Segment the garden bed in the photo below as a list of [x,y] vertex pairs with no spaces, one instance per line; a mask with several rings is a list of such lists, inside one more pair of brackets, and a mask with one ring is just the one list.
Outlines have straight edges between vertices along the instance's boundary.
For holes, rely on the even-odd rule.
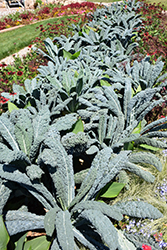
[[55,6],[51,4],[40,8],[41,9],[31,12],[33,11],[25,11],[21,13],[19,12],[14,13],[12,16],[10,15],[7,17],[3,17],[0,21],[0,30],[6,29],[11,27],[33,23],[37,21],[46,19],[54,17],[59,17],[65,15],[71,15],[88,13],[89,12],[95,10],[96,6],[94,3],[84,2],[80,3],[75,3],[64,5],[59,5],[55,7]]
[[[146,115],[163,102],[167,84],[166,75],[163,69],[165,63],[159,59],[147,49],[143,55],[137,45],[137,40],[142,45],[141,49],[145,48],[145,37],[153,36],[151,26],[155,29],[154,22],[157,16],[152,16],[150,25],[150,17],[145,19],[145,31],[137,11],[141,6],[140,13],[148,11],[148,6],[142,6],[130,0],[124,3],[106,8],[98,9],[77,24],[70,35],[65,26],[61,31],[65,36],[55,35],[58,25],[39,26],[42,38],[46,38],[44,47],[40,37],[33,40],[37,47],[38,58],[35,54],[28,55],[36,60],[39,73],[23,83],[16,80],[17,84],[13,84],[13,93],[2,93],[5,98],[3,108],[6,112],[0,116],[1,144],[2,152],[0,156],[0,183],[3,197],[0,208],[1,212],[0,222],[6,235],[4,242],[7,246],[10,237],[10,244],[20,244],[24,250],[37,245],[45,246],[44,250],[55,249],[86,249],[82,246],[94,249],[97,245],[103,249],[123,250],[126,244],[127,249],[158,250],[166,247],[167,204],[163,199],[166,186],[166,163],[160,161],[160,148],[166,150],[167,146],[166,141],[167,116],[155,117],[147,123],[144,119]],[[20,59],[16,59],[17,71],[13,73],[13,67],[1,65],[4,74],[3,79],[8,75],[10,83],[15,75],[23,76],[23,68],[20,68]],[[19,232],[23,236],[19,239],[14,237]],[[10,208],[15,200],[14,211]],[[145,12],[145,17],[152,15]],[[47,60],[42,63],[42,58]]]

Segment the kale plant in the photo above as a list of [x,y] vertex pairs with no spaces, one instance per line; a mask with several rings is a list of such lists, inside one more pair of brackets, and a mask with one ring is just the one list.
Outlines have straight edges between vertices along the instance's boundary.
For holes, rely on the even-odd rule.
[[[116,176],[123,169],[134,172],[140,176],[151,177],[150,173],[143,170],[131,163],[134,157],[131,151],[122,151],[116,155],[110,147],[106,147],[102,149],[96,154],[86,175],[82,183],[76,192],[75,188],[73,162],[73,154],[67,153],[61,141],[61,137],[56,128],[56,124],[49,126],[49,116],[46,107],[42,112],[35,115],[26,110],[16,110],[12,111],[9,117],[5,114],[1,116],[0,120],[1,128],[1,152],[0,159],[1,199],[0,204],[1,214],[4,214],[4,221],[10,236],[25,232],[31,230],[44,229],[48,237],[50,237],[50,249],[79,249],[77,241],[90,249],[125,249],[125,244],[132,249],[136,249],[134,244],[125,238],[120,231],[115,228],[113,224],[115,220],[118,221],[122,220],[124,214],[140,218],[151,218],[156,219],[163,216],[156,208],[151,205],[141,201],[135,201],[123,202],[112,206],[96,201],[95,199],[100,190]],[[44,215],[31,213],[28,205],[22,210],[13,210],[5,211],[6,205],[18,188],[20,193],[20,199],[25,196],[30,198],[34,197],[41,205],[46,212]],[[136,242],[141,246],[143,242]],[[156,164],[158,169],[158,161]]]

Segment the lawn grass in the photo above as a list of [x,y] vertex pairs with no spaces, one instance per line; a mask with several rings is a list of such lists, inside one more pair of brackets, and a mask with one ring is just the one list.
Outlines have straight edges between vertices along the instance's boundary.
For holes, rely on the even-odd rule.
[[35,39],[41,32],[39,29],[35,29],[40,25],[44,25],[43,26],[47,25],[47,23],[51,23],[52,24],[56,22],[58,24],[59,22],[60,24],[62,20],[65,20],[69,17],[67,16],[63,16],[65,17],[53,18],[45,20],[32,24],[21,27],[17,29],[8,31],[1,33],[0,34],[0,45],[1,43],[0,50],[0,60],[4,58],[17,52],[27,46],[30,45],[31,41]]

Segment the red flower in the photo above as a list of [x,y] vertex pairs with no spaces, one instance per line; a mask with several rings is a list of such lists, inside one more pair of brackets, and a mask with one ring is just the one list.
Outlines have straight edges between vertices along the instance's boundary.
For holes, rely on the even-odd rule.
[[9,99],[2,97],[0,97],[0,103],[2,104],[6,103]]
[[22,76],[23,74],[23,72],[22,71],[18,71],[17,74],[18,76]]
[[152,250],[151,246],[145,245],[143,243],[142,248],[142,250]]
[[8,65],[4,63],[2,63],[1,65],[0,63],[0,67],[4,67]]
[[125,9],[127,9],[127,5],[125,5]]
[[149,34],[150,33],[146,32],[145,31],[144,36],[148,36]]
[[143,40],[144,41],[148,41],[148,37],[144,37]]
[[155,55],[157,52],[157,50],[153,51],[155,52],[150,53],[150,55]]
[[[162,233],[157,234],[157,233],[153,235],[156,241],[159,242],[162,240]],[[161,115],[160,118],[165,118],[165,116]]]
[[14,75],[16,73],[14,72],[10,71],[6,73],[9,75]]

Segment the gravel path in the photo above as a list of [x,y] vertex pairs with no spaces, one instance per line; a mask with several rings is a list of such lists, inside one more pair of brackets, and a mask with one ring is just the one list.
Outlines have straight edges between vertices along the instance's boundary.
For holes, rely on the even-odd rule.
[[19,9],[20,8],[0,8],[0,18],[1,18],[10,14],[12,14],[18,11],[21,12],[25,11],[24,10],[23,8]]
[[20,52],[14,53],[14,54],[7,57],[1,60],[0,59],[0,64],[4,63],[8,65],[8,64],[12,64],[14,61],[16,57],[20,57],[21,58],[31,51],[31,48],[27,47],[24,48],[19,51]]

